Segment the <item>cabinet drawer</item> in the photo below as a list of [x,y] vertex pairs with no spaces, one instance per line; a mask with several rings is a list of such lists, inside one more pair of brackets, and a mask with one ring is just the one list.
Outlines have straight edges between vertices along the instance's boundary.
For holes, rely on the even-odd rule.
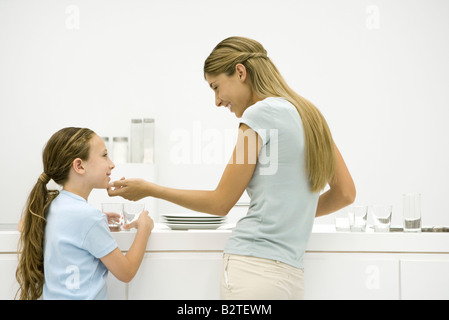
[[399,299],[399,259],[384,254],[342,253],[307,253],[304,261],[305,267],[305,299]]

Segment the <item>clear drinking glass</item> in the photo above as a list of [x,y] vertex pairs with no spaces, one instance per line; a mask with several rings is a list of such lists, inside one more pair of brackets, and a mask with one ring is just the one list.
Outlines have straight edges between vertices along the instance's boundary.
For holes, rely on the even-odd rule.
[[404,232],[421,232],[421,194],[417,193],[412,193],[408,194],[403,194],[403,205],[404,227]]
[[342,232],[349,231],[350,231],[350,225],[348,213],[346,208],[336,212],[334,215],[335,219],[335,223],[336,231]]
[[128,224],[137,219],[139,215],[145,208],[145,207],[144,203],[137,203],[132,202],[128,203],[123,204],[123,212],[125,223]]
[[[101,206],[102,207],[102,211],[108,218],[108,225],[110,229],[110,231],[120,231],[121,227],[121,224],[123,216],[123,204],[121,203],[102,203]],[[118,214],[120,217],[117,219],[120,221],[115,221],[109,216],[114,214]]]
[[368,211],[373,218],[374,224],[374,231],[377,232],[389,232],[390,230],[391,221],[392,213],[392,206],[390,205],[371,205],[373,206],[369,206]]
[[367,206],[351,206],[347,208],[348,212],[348,215],[350,223],[350,228],[351,232],[365,232],[366,228],[367,214]]

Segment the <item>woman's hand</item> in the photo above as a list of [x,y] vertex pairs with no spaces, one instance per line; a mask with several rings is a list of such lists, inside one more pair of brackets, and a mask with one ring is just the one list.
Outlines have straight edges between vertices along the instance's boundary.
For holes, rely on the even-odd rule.
[[107,189],[109,196],[120,196],[124,198],[129,200],[136,201],[149,196],[152,196],[152,189],[154,189],[155,184],[149,182],[142,179],[135,178],[129,179],[122,178],[122,179],[110,183],[109,187]]

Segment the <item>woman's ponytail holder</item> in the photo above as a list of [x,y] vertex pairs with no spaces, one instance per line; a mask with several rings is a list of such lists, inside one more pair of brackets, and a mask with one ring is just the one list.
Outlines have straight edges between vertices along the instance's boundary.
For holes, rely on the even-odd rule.
[[39,179],[38,180],[45,184],[48,184],[49,180],[50,182],[50,178],[44,171],[39,177]]

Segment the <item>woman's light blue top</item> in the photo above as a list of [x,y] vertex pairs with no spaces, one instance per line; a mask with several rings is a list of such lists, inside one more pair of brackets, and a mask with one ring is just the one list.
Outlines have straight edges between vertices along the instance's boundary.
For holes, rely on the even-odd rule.
[[108,271],[100,259],[115,249],[117,245],[110,232],[105,214],[87,203],[85,199],[72,193],[62,190],[58,196],[54,199],[49,208],[44,240],[44,273],[45,279],[43,291],[43,299],[107,299],[107,294],[106,280]]
[[305,142],[302,122],[298,112],[294,106],[284,98],[269,97],[247,108],[240,119],[240,123],[244,123],[257,132],[263,142],[254,173],[248,185],[246,190],[251,200],[247,215],[239,220],[225,248],[226,253],[251,256],[280,261],[298,268],[303,268],[303,258],[313,225],[319,194],[310,191],[305,164]]

